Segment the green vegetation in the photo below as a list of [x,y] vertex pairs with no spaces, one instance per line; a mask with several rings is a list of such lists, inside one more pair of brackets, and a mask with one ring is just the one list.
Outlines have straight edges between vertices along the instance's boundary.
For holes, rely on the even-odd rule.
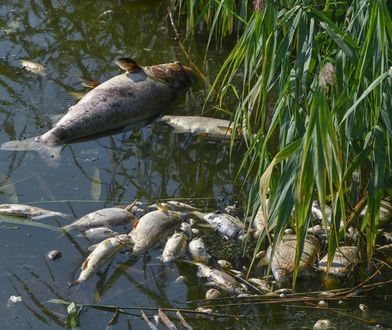
[[[173,0],[172,5],[176,12],[186,16],[186,33],[191,34],[203,27],[210,32],[206,52],[215,41],[218,45],[228,38],[238,38],[215,79],[210,95],[224,111],[230,110],[234,124],[248,128],[247,150],[241,168],[253,182],[253,188],[249,195],[249,213],[255,214],[260,203],[274,237],[275,244],[289,224],[295,228],[298,241],[297,261],[302,250],[307,228],[311,222],[310,207],[313,200],[318,199],[324,211],[326,204],[332,207],[331,228],[328,234],[328,251],[330,262],[339,241],[343,239],[343,227],[353,224],[360,230],[368,260],[372,258],[378,226],[381,199],[391,195],[392,81],[392,26],[390,2],[381,0],[335,1],[298,1]],[[236,97],[236,109],[226,109],[225,100]],[[362,220],[357,215],[366,207],[366,215]],[[269,191],[269,208],[265,203]],[[265,239],[263,234],[258,243]]]

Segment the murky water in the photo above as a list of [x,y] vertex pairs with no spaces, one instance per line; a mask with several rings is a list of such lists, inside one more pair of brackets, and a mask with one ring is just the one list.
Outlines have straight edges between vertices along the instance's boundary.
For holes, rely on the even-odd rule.
[[[8,1],[0,6],[0,142],[36,136],[46,131],[56,116],[65,112],[68,107],[76,103],[75,95],[88,91],[80,84],[80,77],[103,81],[122,72],[114,63],[116,57],[131,56],[142,64],[166,63],[177,59],[186,64],[186,60],[179,48],[166,15],[167,2],[158,1]],[[171,129],[161,124],[153,123],[146,127],[64,147],[58,166],[52,166],[35,152],[0,152],[0,203],[26,203],[79,216],[103,207],[126,204],[136,199],[150,201],[172,197],[193,199],[199,206],[211,209],[221,208],[237,200],[244,206],[248,186],[242,187],[242,179],[235,180],[243,148],[236,146],[231,160],[227,143],[186,136],[174,135]],[[158,247],[147,257],[135,260],[124,254],[118,256],[100,273],[79,287],[67,289],[67,283],[77,277],[86,250],[90,243],[85,239],[77,237],[73,240],[56,232],[37,228],[2,224],[0,228],[0,281],[0,315],[1,329],[44,329],[65,328],[66,309],[46,302],[50,299],[63,299],[87,304],[98,303],[107,305],[151,308],[158,307],[196,308],[195,304],[186,301],[203,298],[206,290],[202,282],[195,277],[195,268],[180,263],[164,265],[156,258],[161,254]],[[365,323],[349,317],[298,308],[254,306],[247,305],[236,311],[247,316],[238,321],[228,318],[213,320],[186,315],[195,328],[311,328],[317,319],[329,317],[348,328],[354,328]],[[169,109],[161,109],[175,114],[200,114],[207,92],[200,81],[188,93]],[[81,318],[82,328],[105,328],[113,316],[112,312],[84,309]],[[379,301],[366,316],[352,310],[350,316],[379,320],[388,325],[392,319],[390,301]],[[116,327],[138,329],[146,327],[139,310],[129,310],[130,315],[120,315]],[[207,76],[212,80],[222,58],[222,53],[211,51],[203,67]],[[228,251],[239,250],[213,234],[210,248],[221,257]],[[21,59],[41,63],[46,69],[46,75],[42,76],[24,70],[19,63]],[[192,45],[191,53],[196,62],[202,64],[206,39],[201,36]],[[47,260],[46,253],[53,249],[59,249],[64,256],[56,261]],[[10,295],[20,295],[24,301],[10,307],[6,305]],[[66,224],[67,220],[58,219],[45,221],[51,225]],[[185,283],[174,282],[180,274],[188,277]],[[219,312],[234,314],[232,310],[220,308]],[[357,300],[350,307],[356,306]]]

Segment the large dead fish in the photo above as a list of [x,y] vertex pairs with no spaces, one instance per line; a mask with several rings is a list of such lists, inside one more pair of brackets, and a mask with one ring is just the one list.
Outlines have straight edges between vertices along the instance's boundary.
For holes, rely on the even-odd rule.
[[184,215],[180,212],[161,209],[159,210],[150,212],[143,216],[138,222],[135,229],[129,234],[134,243],[133,254],[137,255],[147,251],[150,248],[156,244],[160,239],[164,239],[172,232],[179,227],[184,219]]
[[113,227],[126,225],[131,223],[132,220],[135,220],[133,214],[125,209],[114,207],[97,210],[84,216],[72,223],[63,227],[67,231],[85,231],[91,229],[91,228],[106,227],[112,228]]
[[195,75],[191,69],[177,62],[143,67],[131,59],[125,58],[119,58],[116,63],[127,72],[116,76],[100,84],[89,92],[75,105],[70,107],[67,113],[47,132],[34,138],[6,142],[1,145],[1,150],[37,150],[42,155],[54,158],[59,155],[61,145],[91,138],[95,136],[110,133],[136,123],[151,119],[159,114],[183,92],[190,87],[195,79]]

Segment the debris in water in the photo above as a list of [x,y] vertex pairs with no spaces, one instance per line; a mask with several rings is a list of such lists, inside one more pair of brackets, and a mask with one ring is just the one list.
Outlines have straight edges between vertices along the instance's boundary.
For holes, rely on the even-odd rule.
[[57,250],[53,250],[47,253],[47,255],[48,259],[52,260],[56,260],[62,257],[62,255],[61,251]]

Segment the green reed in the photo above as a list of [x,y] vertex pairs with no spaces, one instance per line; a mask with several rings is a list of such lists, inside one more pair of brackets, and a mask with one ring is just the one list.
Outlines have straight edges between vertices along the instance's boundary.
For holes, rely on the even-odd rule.
[[[215,99],[218,108],[230,111],[235,126],[246,127],[247,150],[241,168],[253,182],[248,201],[248,213],[254,216],[260,204],[274,237],[274,246],[289,225],[294,227],[298,238],[297,263],[302,250],[307,229],[311,223],[310,205],[315,198],[320,202],[324,214],[327,203],[332,209],[331,221],[328,236],[328,250],[330,263],[343,234],[341,223],[345,227],[349,222],[356,225],[364,237],[364,250],[369,261],[373,253],[379,221],[380,200],[391,192],[392,82],[392,37],[391,2],[382,0],[334,1],[293,1],[172,0],[172,7],[185,16],[188,36],[201,27],[209,31],[206,53],[214,39],[218,45],[226,38],[236,38],[236,43],[221,67],[212,86],[210,97]],[[229,97],[237,99],[235,108],[228,110],[225,102]],[[365,218],[359,220],[358,213],[367,205]],[[265,233],[260,239],[258,247],[265,238]],[[268,193],[269,207],[266,203]]]

